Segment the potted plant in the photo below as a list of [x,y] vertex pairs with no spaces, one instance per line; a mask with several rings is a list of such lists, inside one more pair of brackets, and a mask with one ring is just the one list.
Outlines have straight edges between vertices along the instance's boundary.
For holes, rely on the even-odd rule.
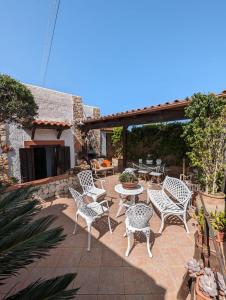
[[214,214],[213,212],[210,214],[211,218],[211,223],[213,227],[216,232],[216,238],[217,242],[223,242],[225,238],[226,234],[226,213],[223,211],[219,211],[221,212],[216,211]]
[[204,209],[202,208],[197,212],[193,216],[196,221],[197,221],[198,225],[198,241],[200,245],[202,245],[204,240],[204,222],[205,224]]
[[197,277],[196,286],[195,291],[196,289],[196,300],[206,300],[215,299],[215,298],[218,294],[217,285],[214,273],[213,272],[210,268],[204,268],[204,274],[199,277]]
[[[198,171],[198,179],[203,191],[201,194],[206,207],[208,211],[215,211],[216,207],[220,210],[224,210],[225,206],[225,195],[221,191],[224,177],[225,163],[225,157],[226,111],[225,99],[212,94],[205,95],[205,94],[198,93],[193,95],[190,103],[185,111],[186,117],[191,120],[184,127],[184,131],[183,135],[189,147],[189,152],[187,153],[193,167],[195,167]],[[200,201],[196,201],[199,208],[201,206]]]
[[132,172],[124,171],[119,177],[119,181],[121,182],[123,187],[129,189],[135,188],[136,187],[138,183],[138,179],[134,173]]

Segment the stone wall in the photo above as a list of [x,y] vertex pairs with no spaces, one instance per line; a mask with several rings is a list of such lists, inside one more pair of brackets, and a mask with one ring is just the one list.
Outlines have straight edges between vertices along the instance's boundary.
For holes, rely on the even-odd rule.
[[5,190],[3,195],[5,195],[8,193],[20,188],[25,188],[29,186],[36,187],[38,189],[34,194],[39,200],[43,200],[54,197],[59,197],[63,195],[68,194],[68,189],[70,186],[76,189],[78,188],[79,184],[78,179],[76,175],[71,175],[65,174],[59,176],[51,177],[39,180],[29,182],[20,184],[13,185],[9,187]]
[[73,176],[69,176],[68,178],[61,179],[54,181],[42,185],[41,184],[39,189],[35,194],[40,200],[44,200],[53,197],[59,197],[65,194],[68,194],[69,190],[67,189],[71,186],[75,188],[78,186],[78,182],[77,177]]
[[75,159],[77,162],[77,153],[81,152],[83,148],[84,143],[81,130],[79,126],[79,122],[83,122],[82,121],[84,118],[83,106],[81,97],[79,96],[73,96],[73,111],[74,129],[74,144],[76,156]]
[[[0,156],[0,181],[8,181],[9,179],[9,168],[8,155],[6,153],[2,153]],[[6,144],[6,131],[5,126],[4,124],[0,124],[0,147]]]

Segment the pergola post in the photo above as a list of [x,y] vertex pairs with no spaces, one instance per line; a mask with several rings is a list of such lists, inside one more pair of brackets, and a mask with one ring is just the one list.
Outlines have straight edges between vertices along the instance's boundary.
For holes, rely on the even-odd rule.
[[128,126],[124,125],[123,128],[122,136],[123,146],[123,168],[125,169],[127,166],[127,144],[128,130],[127,132]]

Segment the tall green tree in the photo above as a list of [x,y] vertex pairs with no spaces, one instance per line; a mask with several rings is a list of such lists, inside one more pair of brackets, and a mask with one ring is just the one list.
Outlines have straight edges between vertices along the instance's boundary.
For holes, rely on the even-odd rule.
[[23,84],[7,75],[0,74],[0,123],[13,122],[19,123],[19,124],[30,121],[37,115],[38,111],[38,107],[34,100],[33,96],[29,89]]
[[[39,259],[48,256],[48,252],[65,239],[62,227],[50,228],[57,217],[50,215],[39,218],[33,218],[39,213],[41,208],[38,200],[31,198],[32,189],[21,189],[12,192],[6,197],[0,196],[0,287],[5,284],[6,280],[13,276],[17,276],[19,270]],[[65,274],[65,275],[47,280],[37,280],[24,289],[13,294],[13,289],[9,295],[5,296],[4,300],[41,300],[48,299],[55,300],[72,299],[76,293],[77,289],[65,290],[74,279],[77,274]]]
[[212,193],[214,194],[220,190],[224,176],[225,160],[226,113],[226,103],[224,98],[220,98],[213,94],[204,95],[206,94],[197,93],[192,96],[190,105],[185,110],[186,117],[191,120],[184,127],[184,133],[183,135],[190,149],[191,150],[187,153],[191,161],[193,167],[198,169],[200,176],[200,181],[203,185],[207,193]]

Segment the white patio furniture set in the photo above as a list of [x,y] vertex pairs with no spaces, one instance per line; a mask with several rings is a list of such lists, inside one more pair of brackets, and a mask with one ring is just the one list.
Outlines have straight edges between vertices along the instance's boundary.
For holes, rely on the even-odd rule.
[[148,160],[147,159],[146,164],[143,164],[142,160],[140,159],[138,164],[133,163],[132,166],[133,170],[138,172],[138,175],[142,177],[147,181],[149,178],[150,177],[152,183],[154,179],[159,184],[162,176],[165,175],[165,164],[164,162],[163,164],[161,159],[157,159],[156,161],[156,165],[153,164],[153,160]]
[[[153,215],[153,208],[148,205],[153,204],[160,213],[161,217],[161,226],[159,232],[161,233],[164,227],[164,223],[167,217],[171,215],[176,216],[184,223],[187,233],[189,233],[186,221],[187,211],[188,206],[191,199],[192,193],[188,188],[181,180],[167,176],[165,179],[161,190],[147,189],[147,204],[141,203],[135,203],[135,197],[144,191],[143,187],[139,186],[134,190],[125,189],[119,184],[115,186],[115,191],[120,194],[119,207],[116,217],[118,217],[123,208],[126,208],[125,217],[125,221],[126,231],[124,236],[127,236],[128,240],[128,246],[125,255],[128,256],[132,246],[131,243],[131,238],[135,232],[142,232],[146,236],[148,256],[152,257],[152,254],[150,250],[150,231],[151,229],[149,223],[150,219]],[[101,183],[101,188],[97,188],[94,183],[91,170],[79,172],[78,177],[84,193],[82,194],[72,188],[69,189],[77,205],[74,233],[75,234],[78,216],[81,216],[86,222],[88,230],[88,252],[90,249],[92,223],[97,219],[105,215],[108,219],[108,224],[110,232],[112,233],[111,225],[109,215],[109,209],[108,200],[97,202],[98,198],[106,195],[106,190],[104,190],[102,182]],[[92,198],[93,202],[87,203],[85,200],[86,195]],[[130,196],[130,200],[127,200],[128,196]]]

